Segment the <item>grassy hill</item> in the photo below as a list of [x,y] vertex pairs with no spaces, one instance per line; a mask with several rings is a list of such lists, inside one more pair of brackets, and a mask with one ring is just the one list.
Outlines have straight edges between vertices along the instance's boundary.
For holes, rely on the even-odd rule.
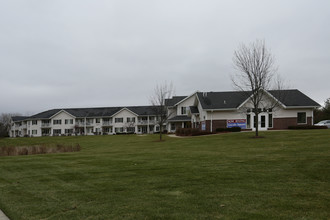
[[232,133],[210,136],[183,138],[165,137],[166,141],[159,143],[157,135],[138,136],[132,135],[124,136],[49,137],[33,138],[0,139],[0,146],[15,146],[59,143],[64,144],[74,144],[79,143],[82,148],[81,152],[22,156],[0,157],[0,207],[12,220],[19,219],[330,219],[330,130],[288,131],[278,131],[261,133],[265,138],[254,139],[252,133]]

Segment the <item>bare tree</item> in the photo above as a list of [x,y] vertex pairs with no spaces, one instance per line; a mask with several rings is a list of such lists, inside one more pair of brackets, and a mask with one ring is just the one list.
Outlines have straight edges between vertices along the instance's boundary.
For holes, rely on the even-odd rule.
[[167,107],[165,104],[165,100],[171,98],[174,92],[174,88],[172,83],[169,84],[165,82],[164,84],[158,85],[156,86],[154,90],[154,94],[150,97],[150,102],[153,107],[153,111],[156,118],[157,125],[159,126],[160,130],[160,141],[162,140],[163,126],[167,121],[167,119],[172,115],[169,115],[167,111]]
[[135,121],[128,121],[130,122],[126,122],[124,125],[124,127],[127,133],[131,133],[133,132],[129,130],[131,130],[131,128],[135,128]]
[[[254,119],[255,127],[255,135],[258,136],[259,132],[258,125],[259,121],[258,117],[261,108],[266,108],[270,109],[276,107],[280,104],[279,99],[270,98],[269,95],[268,90],[275,89],[277,97],[284,96],[284,94],[279,91],[282,91],[284,86],[283,81],[277,74],[277,68],[275,67],[274,58],[270,51],[266,47],[264,41],[258,40],[248,46],[242,44],[234,53],[233,61],[235,68],[239,71],[234,75],[232,75],[232,80],[234,87],[238,90],[243,92],[247,98],[250,98],[250,101],[253,107],[252,111],[255,115]],[[264,102],[266,98],[268,98],[268,102]],[[283,98],[279,98],[281,99],[283,102]]]
[[3,113],[0,116],[0,137],[8,137],[9,135],[9,133],[11,125],[11,117],[15,114]]

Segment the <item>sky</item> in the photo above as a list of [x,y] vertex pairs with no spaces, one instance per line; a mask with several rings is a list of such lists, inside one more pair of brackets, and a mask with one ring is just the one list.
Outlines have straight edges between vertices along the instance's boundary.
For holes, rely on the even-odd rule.
[[275,1],[261,0],[162,0],[96,0],[0,0],[0,113],[16,113],[28,115],[55,108],[99,107],[149,105],[156,85],[173,82],[176,95],[189,95],[197,91],[234,91],[230,76],[236,72],[232,61],[234,52],[242,44],[249,44],[259,39],[264,41],[274,57],[278,72],[290,88],[298,89],[322,105],[330,95],[330,1],[326,0],[279,0]]

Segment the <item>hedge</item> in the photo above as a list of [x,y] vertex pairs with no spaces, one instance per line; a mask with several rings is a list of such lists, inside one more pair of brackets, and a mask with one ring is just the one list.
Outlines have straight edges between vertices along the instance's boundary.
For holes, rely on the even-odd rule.
[[289,126],[288,129],[328,129],[328,128],[327,126],[323,126],[307,125],[298,125],[294,126]]
[[218,128],[217,127],[216,132],[240,132],[241,130],[241,128],[239,127],[233,127],[229,128]]
[[194,128],[177,128],[175,133],[176,133],[177,136],[196,136],[212,134],[211,132],[203,131],[198,130],[200,129]]

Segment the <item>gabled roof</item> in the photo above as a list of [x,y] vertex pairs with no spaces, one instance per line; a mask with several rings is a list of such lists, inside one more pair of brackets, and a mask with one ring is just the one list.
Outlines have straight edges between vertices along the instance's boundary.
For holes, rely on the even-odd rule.
[[248,96],[245,92],[237,91],[232,91],[230,92],[206,92],[208,93],[202,92],[198,92],[197,95],[201,105],[202,105],[202,108],[207,110],[210,109],[234,109],[236,108],[248,98]]
[[287,107],[319,107],[320,105],[316,102],[304,94],[300,91],[296,89],[291,89],[293,90],[269,90],[268,92],[283,104]]
[[[239,107],[243,103],[251,96],[252,92],[234,91],[229,92],[211,92],[203,93],[201,92],[197,93],[198,99],[199,99],[203,109],[208,110],[214,110],[235,109]],[[271,90],[267,91],[268,93],[279,101],[286,107],[290,108],[301,107],[319,107],[320,105],[316,102],[295,88],[291,90]]]
[[170,99],[166,99],[165,102],[165,106],[171,107],[173,106],[184,99],[188,97],[189,96],[174,96]]

